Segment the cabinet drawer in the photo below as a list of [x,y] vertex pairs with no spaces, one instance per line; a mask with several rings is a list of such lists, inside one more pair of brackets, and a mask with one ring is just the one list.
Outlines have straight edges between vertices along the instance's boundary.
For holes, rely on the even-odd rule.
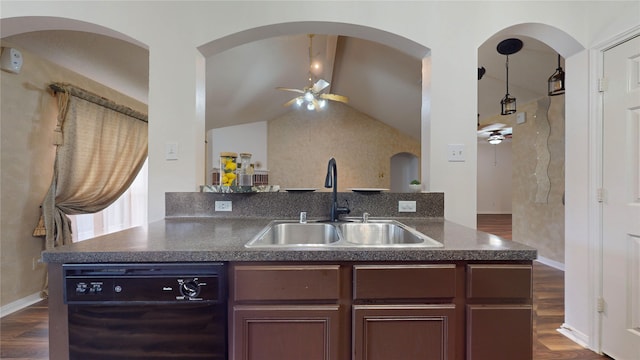
[[532,298],[532,266],[527,264],[496,265],[482,264],[470,264],[467,268],[468,273],[467,294],[468,298],[512,298],[527,299]]
[[340,295],[340,265],[320,265],[298,266],[279,265],[273,266],[259,265],[257,266],[236,266],[233,271],[233,281],[234,285],[233,296],[236,301],[305,300],[338,300]]
[[434,298],[452,298],[456,296],[456,270],[454,264],[436,265],[354,265],[354,300],[371,299],[411,299]]

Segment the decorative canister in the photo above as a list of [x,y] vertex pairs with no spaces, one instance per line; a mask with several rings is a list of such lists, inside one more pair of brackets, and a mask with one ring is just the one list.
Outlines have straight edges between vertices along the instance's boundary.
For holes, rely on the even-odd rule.
[[251,153],[240,153],[240,167],[238,173],[238,185],[242,187],[249,187],[249,190],[253,185],[253,174],[254,172],[251,166]]
[[220,185],[225,186],[235,186],[237,177],[236,174],[237,163],[236,162],[238,154],[233,152],[220,152]]

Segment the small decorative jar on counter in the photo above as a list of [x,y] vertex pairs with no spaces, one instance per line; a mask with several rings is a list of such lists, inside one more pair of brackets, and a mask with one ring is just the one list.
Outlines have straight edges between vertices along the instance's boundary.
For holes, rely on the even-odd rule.
[[240,167],[237,172],[238,178],[238,185],[243,188],[244,191],[250,191],[253,184],[253,179],[254,171],[251,165],[251,153],[240,153]]
[[231,187],[237,185],[236,178],[237,180],[236,171],[237,165],[236,161],[239,154],[232,152],[220,152],[220,186],[227,186]]

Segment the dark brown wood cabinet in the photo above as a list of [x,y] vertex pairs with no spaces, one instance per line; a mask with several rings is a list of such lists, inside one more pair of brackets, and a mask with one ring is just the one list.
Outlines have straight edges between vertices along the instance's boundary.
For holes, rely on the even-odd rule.
[[431,305],[410,304],[406,305],[353,305],[353,330],[354,334],[353,349],[353,360],[382,360],[393,359],[436,360],[453,359],[455,351],[455,305],[451,304]]
[[528,264],[468,264],[467,269],[467,328],[466,332],[467,344],[467,360],[506,360],[515,359],[528,360],[532,359],[533,324],[532,291],[532,266]]
[[248,263],[231,263],[230,278],[229,320],[230,360],[344,359],[363,360],[393,359],[466,360],[532,359],[532,290],[530,262],[506,262],[495,264],[458,262],[446,263],[363,263],[355,262],[333,263]]
[[341,312],[338,305],[264,305],[260,306],[242,305],[236,305],[233,309],[233,340],[232,359],[254,360],[277,359],[288,360],[305,359],[322,360],[339,359],[338,345],[341,332],[340,325]]
[[347,310],[342,302],[348,289],[344,276],[344,270],[340,265],[328,264],[305,264],[301,265],[289,264],[236,264],[231,266],[230,292],[230,359],[243,360],[288,360],[311,359],[326,360],[347,358],[349,349],[348,338]]
[[456,295],[462,292],[457,279],[458,275],[455,264],[367,264],[353,266],[353,338],[352,351],[354,360],[399,359],[455,359],[456,341],[456,328],[462,327],[456,323],[457,314]]

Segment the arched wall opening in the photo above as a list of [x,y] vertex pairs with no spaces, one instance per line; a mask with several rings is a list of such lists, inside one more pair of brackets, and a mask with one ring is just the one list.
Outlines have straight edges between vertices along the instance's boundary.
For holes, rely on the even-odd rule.
[[[42,289],[46,266],[32,266],[32,259],[39,259],[44,248],[43,238],[31,236],[40,216],[40,206],[51,183],[56,149],[53,141],[58,109],[56,98],[50,95],[48,84],[55,82],[67,82],[110,99],[117,103],[143,112],[147,112],[148,78],[146,73],[140,76],[140,83],[122,82],[117,87],[114,74],[97,69],[107,63],[98,64],[85,58],[80,60],[89,64],[82,70],[61,60],[69,61],[68,53],[55,60],[42,55],[49,47],[61,47],[61,43],[53,41],[53,35],[41,37],[46,45],[36,49],[38,42],[27,40],[46,34],[74,34],[73,40],[85,37],[99,44],[123,44],[128,50],[137,49],[148,64],[148,47],[128,36],[99,25],[65,18],[43,17],[16,17],[1,19],[2,47],[16,47],[22,52],[24,61],[21,71],[16,74],[2,72],[2,171],[2,199],[11,199],[3,204],[3,225],[0,247],[15,250],[2,253],[2,265],[12,270],[11,275],[3,278],[0,305],[4,305],[39,294]],[[132,192],[128,192],[109,210],[97,215],[95,219],[110,219],[112,228],[108,229],[106,223],[96,221],[92,229],[105,225],[104,229],[110,232],[146,222],[147,194],[146,172],[141,172],[143,181],[139,181],[136,195],[141,194],[141,199],[136,202],[138,216],[135,223],[128,222],[133,216],[128,211]],[[106,77],[112,79],[112,83],[102,80]],[[123,215],[117,219],[109,215]],[[4,221],[13,216],[16,220]],[[91,66],[96,70],[91,75]],[[80,232],[75,228],[74,236]],[[119,79],[127,79],[123,74]]]
[[[506,133],[512,132],[511,155],[502,159],[512,158],[511,175],[511,194],[500,194],[512,200],[512,222],[513,240],[538,248],[540,258],[557,267],[564,265],[564,198],[565,95],[547,96],[547,79],[555,71],[558,54],[572,55],[583,49],[577,41],[559,29],[544,24],[530,23],[511,26],[498,32],[483,43],[479,48],[478,67],[487,67],[491,64],[499,69],[487,68],[485,78],[478,80],[478,107],[487,110],[486,102],[495,103],[497,114],[479,114],[479,128],[502,127]],[[505,91],[505,74],[504,55],[498,54],[496,44],[507,38],[519,38],[524,44],[522,49],[509,57],[509,93],[517,98],[518,112],[507,116],[499,114],[499,102]],[[479,197],[483,187],[491,186],[478,183]],[[483,165],[479,160],[478,165],[480,173]],[[563,64],[565,72],[572,71]],[[485,148],[479,147],[479,152]]]
[[[375,54],[359,55],[368,60],[360,62],[358,68],[345,66],[346,57],[356,58],[346,48],[346,44],[374,43],[379,47],[390,48],[395,53],[401,53],[412,60],[411,67],[416,78],[411,87],[411,107],[396,106],[391,108],[409,109],[412,115],[411,124],[415,124],[417,128],[403,133],[406,138],[417,137],[418,141],[426,132],[423,125],[423,114],[429,114],[422,109],[429,106],[430,99],[422,94],[420,83],[422,74],[430,71],[422,66],[424,56],[430,56],[429,49],[406,38],[376,29],[349,24],[309,22],[305,23],[287,23],[255,28],[221,38],[198,47],[207,61],[206,128],[209,140],[205,152],[206,178],[214,178],[208,173],[216,173],[217,169],[216,159],[219,152],[224,151],[243,152],[240,145],[220,149],[221,140],[216,142],[214,138],[220,139],[229,136],[220,136],[222,132],[233,130],[234,126],[243,126],[247,128],[249,124],[231,124],[220,119],[227,117],[232,107],[241,104],[247,111],[238,111],[239,117],[244,116],[261,101],[265,100],[263,93],[271,92],[278,86],[302,89],[292,85],[290,73],[297,72],[296,63],[289,63],[290,59],[298,54],[297,48],[290,49],[288,44],[297,43],[308,34],[314,34],[314,51],[317,47],[324,48],[325,38],[339,38],[332,57],[336,63],[341,65],[340,69],[350,69],[340,71],[330,66],[335,73],[326,78],[331,84],[331,92],[349,96],[349,107],[330,117],[348,134],[348,130],[341,121],[347,118],[351,120],[350,124],[360,124],[364,122],[360,115],[367,115],[378,123],[390,125],[402,123],[405,115],[398,112],[392,114],[376,112],[381,102],[369,101],[370,107],[357,106],[359,100],[353,96],[353,92],[345,94],[333,91],[336,84],[359,84],[360,90],[355,93],[366,93],[376,95],[371,89],[382,89],[388,85],[397,90],[393,83],[378,84],[374,86],[378,72],[372,72]],[[261,121],[269,123],[264,143],[269,144],[268,158],[261,162],[264,171],[269,171],[269,180],[282,187],[298,187],[309,186],[309,182],[316,178],[318,158],[328,157],[327,151],[334,152],[339,165],[344,169],[343,188],[363,186],[389,188],[388,166],[379,165],[375,154],[395,142],[391,138],[401,138],[397,135],[381,136],[375,135],[378,124],[374,124],[359,133],[349,141],[338,141],[337,137],[327,132],[334,131],[332,126],[326,126],[316,130],[314,137],[327,140],[325,147],[311,140],[303,141],[304,135],[297,131],[298,126],[305,129],[311,129],[323,118],[322,114],[329,113],[334,109],[326,109],[316,115],[308,114],[293,115],[297,111],[291,110],[285,115],[282,109],[295,109],[294,105],[288,107],[276,106],[277,110],[273,109],[273,96],[267,105],[261,107]],[[369,155],[368,159],[376,163],[375,168],[380,168],[375,176],[363,176],[368,172],[372,172],[373,168],[362,171],[352,157],[342,151],[347,145],[363,141],[365,135],[370,135],[367,145],[380,144],[376,151],[365,152],[366,145],[360,149]],[[282,162],[289,163],[287,154],[278,156],[291,141],[299,148],[303,144],[311,146],[316,150],[311,154],[304,155],[307,162],[300,165],[311,169],[300,168],[302,174],[298,176],[290,169],[284,170]],[[241,89],[235,88],[236,84],[243,83],[249,71],[257,80],[252,87],[262,89],[259,96],[249,93],[247,97],[241,95]],[[416,151],[413,147],[413,142],[405,141],[402,146],[395,146],[394,151],[385,156],[385,164],[393,153],[400,151],[408,151],[420,154],[419,143]],[[268,73],[260,72],[273,57],[288,65],[287,72],[282,71],[281,63],[272,64]],[[347,81],[355,73],[359,73],[360,68],[367,69],[371,75],[362,77],[360,81]],[[385,94],[385,100],[397,97],[400,104],[409,97],[391,91]],[[238,78],[227,86],[210,88],[211,84],[222,84],[230,78]],[[224,125],[213,126],[211,120],[215,114]],[[271,55],[271,51],[284,53],[286,48],[287,59]],[[222,72],[216,69],[223,69],[224,74],[215,79],[209,79],[213,72]],[[293,97],[285,94],[286,99],[276,101],[278,106]],[[273,134],[280,134],[286,130],[286,140]],[[232,55],[241,60],[228,64]],[[392,55],[379,62],[391,62]],[[261,47],[258,43],[268,43],[270,47]],[[371,49],[371,45],[362,45],[361,49]],[[299,49],[302,54],[307,54],[306,47]],[[259,86],[271,80],[271,86]],[[285,129],[277,124],[287,122]],[[226,67],[223,60],[211,61],[218,58],[227,60]],[[254,64],[256,57],[260,58],[259,64]],[[299,182],[296,186],[290,185],[289,182]],[[307,59],[298,59],[303,65]],[[349,90],[353,91],[354,85],[350,85]],[[365,183],[350,183],[364,180]],[[213,93],[225,95],[215,97]],[[271,147],[275,143],[279,143],[278,147]],[[330,145],[333,138],[337,143]],[[252,138],[262,139],[259,135]],[[297,73],[306,75],[306,71]],[[281,82],[281,78],[290,80]],[[232,106],[229,99],[234,99]],[[238,67],[245,70],[236,71]],[[313,122],[308,120],[317,117]],[[279,137],[281,141],[273,141]],[[253,59],[247,62],[243,59]],[[277,77],[278,82],[272,80]],[[241,66],[236,64],[245,63]]]
[[419,158],[413,154],[404,152],[393,155],[390,160],[391,192],[412,192],[410,185],[412,181],[416,180],[420,181]]
[[[525,23],[512,26],[499,31],[485,41],[478,49],[479,55],[484,44],[491,43],[490,51],[496,53],[495,43],[508,38],[519,38],[526,42],[538,42],[551,51],[544,71],[538,78],[545,91],[547,80],[557,66],[557,55],[561,55],[561,66],[568,75],[566,93],[559,96],[549,96],[545,93],[522,102],[518,99],[518,111],[510,116],[499,116],[500,97],[504,96],[505,86],[503,81],[501,95],[492,99],[498,109],[498,115],[479,120],[480,128],[498,121],[511,127],[513,134],[510,155],[501,159],[511,168],[511,190],[506,201],[510,201],[512,210],[512,239],[538,249],[538,261],[556,268],[566,270],[565,297],[565,322],[581,326],[582,317],[588,310],[588,281],[584,281],[583,264],[576,264],[585,260],[585,254],[576,253],[575,242],[586,239],[572,239],[570,234],[576,231],[565,227],[575,226],[576,215],[571,215],[571,205],[575,211],[579,203],[565,203],[565,164],[581,163],[570,150],[566,140],[583,136],[582,129],[588,126],[588,119],[584,118],[579,130],[570,124],[576,121],[565,118],[565,103],[568,111],[572,103],[574,107],[578,101],[583,104],[585,99],[579,90],[584,83],[577,81],[572,84],[570,79],[587,77],[583,62],[585,49],[579,42],[559,28],[539,23]],[[510,57],[510,81],[514,75],[516,56]],[[547,173],[547,188],[539,181],[540,169]],[[481,166],[481,146],[478,146],[478,173]],[[478,181],[478,197],[483,185]],[[477,94],[479,103],[482,95],[480,89]],[[504,59],[500,70],[505,73]],[[539,136],[541,132],[546,135],[541,141]],[[514,89],[511,93],[518,98]],[[578,278],[582,281],[569,281]],[[578,270],[582,274],[573,274]]]
[[97,24],[68,18],[41,16],[25,16],[23,17],[3,18],[1,24],[1,32],[3,38],[19,34],[36,31],[53,30],[68,30],[85,32],[103,35],[128,42],[148,50],[148,46],[144,43],[127,35],[109,28]]

